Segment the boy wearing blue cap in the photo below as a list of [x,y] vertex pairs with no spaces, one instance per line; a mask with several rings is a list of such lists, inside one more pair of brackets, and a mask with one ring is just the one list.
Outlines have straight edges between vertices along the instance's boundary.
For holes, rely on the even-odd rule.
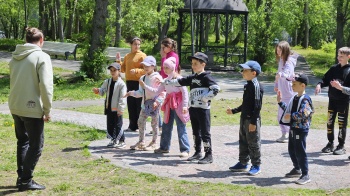
[[239,107],[232,109],[229,106],[226,111],[227,114],[235,114],[241,112],[240,120],[239,139],[239,162],[235,165],[229,168],[231,171],[238,172],[248,171],[248,163],[250,158],[252,165],[249,171],[249,175],[256,175],[261,172],[260,168],[261,160],[261,154],[260,125],[261,127],[260,113],[262,106],[263,92],[263,88],[256,77],[261,73],[261,68],[258,62],[254,61],[247,61],[246,63],[239,65],[243,68],[242,73],[243,78],[248,82],[244,85],[243,102]]

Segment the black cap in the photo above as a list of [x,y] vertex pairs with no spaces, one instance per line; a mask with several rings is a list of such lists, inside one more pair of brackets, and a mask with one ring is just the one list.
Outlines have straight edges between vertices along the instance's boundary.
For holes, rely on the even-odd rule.
[[121,68],[120,64],[115,62],[111,64],[108,66],[108,70],[109,69],[112,67],[113,67],[117,70],[120,70]]
[[205,63],[209,62],[208,61],[208,56],[205,54],[201,52],[199,52],[195,53],[193,56],[189,56],[188,59],[188,60],[192,61],[190,60],[195,59],[201,60]]
[[292,78],[285,78],[289,81],[296,81],[306,84],[304,85],[308,85],[309,81],[308,77],[306,76],[308,75],[302,74],[297,74]]

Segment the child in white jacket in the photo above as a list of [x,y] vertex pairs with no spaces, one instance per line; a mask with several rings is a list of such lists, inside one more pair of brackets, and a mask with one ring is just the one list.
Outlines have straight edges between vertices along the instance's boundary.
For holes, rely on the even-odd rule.
[[107,117],[107,138],[112,139],[107,146],[108,147],[125,148],[126,144],[125,145],[125,140],[124,131],[121,129],[123,124],[123,119],[122,115],[126,106],[126,100],[123,96],[126,92],[126,85],[120,76],[120,72],[121,66],[117,63],[112,63],[108,68],[112,77],[112,78],[105,80],[101,87],[102,88],[92,88],[93,92],[102,96],[106,93],[105,108],[105,113]]

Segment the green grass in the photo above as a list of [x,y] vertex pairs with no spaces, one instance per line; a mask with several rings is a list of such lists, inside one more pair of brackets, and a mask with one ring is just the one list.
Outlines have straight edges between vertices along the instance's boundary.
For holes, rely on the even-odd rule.
[[304,49],[303,49],[299,47],[294,47],[292,50],[301,55],[304,56],[308,64],[310,65],[311,69],[315,76],[322,78],[323,76],[330,67],[335,64],[335,52],[333,53],[326,53],[326,52],[322,50]]
[[[35,170],[35,180],[46,185],[47,189],[42,191],[19,193],[17,195],[109,195],[217,195],[326,195],[327,191],[319,190],[295,189],[281,189],[263,188],[251,186],[243,186],[219,183],[211,183],[181,181],[168,178],[160,177],[150,174],[137,172],[132,170],[118,167],[110,163],[109,160],[102,158],[97,159],[90,156],[87,147],[91,140],[101,139],[105,137],[104,131],[66,123],[54,123],[50,122],[45,124],[45,147],[42,155]],[[14,134],[13,121],[10,115],[0,115],[0,152],[1,156],[0,163],[1,194],[9,194],[17,192],[14,186],[16,178],[16,140]],[[335,195],[346,195],[350,193],[349,188],[337,191],[331,193]]]

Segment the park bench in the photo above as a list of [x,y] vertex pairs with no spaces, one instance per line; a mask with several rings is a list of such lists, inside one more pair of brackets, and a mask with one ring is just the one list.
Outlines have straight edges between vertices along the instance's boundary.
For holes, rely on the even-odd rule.
[[107,47],[105,51],[106,53],[107,59],[110,61],[114,62],[116,59],[116,53],[119,52],[121,57],[121,60],[123,60],[124,56],[129,53],[130,53],[131,49],[129,48],[125,48],[111,47]]
[[42,51],[43,51],[50,55],[55,55],[56,59],[58,55],[60,55],[65,56],[65,60],[67,60],[69,55],[73,54],[72,55],[74,56],[74,60],[76,60],[76,52],[78,44],[70,43],[60,42],[44,41],[43,48],[42,46]]

